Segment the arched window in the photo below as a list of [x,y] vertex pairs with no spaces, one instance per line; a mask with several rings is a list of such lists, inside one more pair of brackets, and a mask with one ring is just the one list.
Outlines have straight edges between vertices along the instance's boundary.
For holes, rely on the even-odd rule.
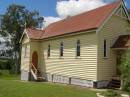
[[105,39],[104,42],[104,57],[107,57],[107,44]]
[[80,56],[80,40],[77,40],[77,41],[76,54],[78,56]]
[[50,47],[50,43],[48,46],[48,57],[50,57],[50,49],[51,51]]
[[60,45],[60,56],[62,57],[63,56],[63,52],[64,48],[63,42],[61,42]]

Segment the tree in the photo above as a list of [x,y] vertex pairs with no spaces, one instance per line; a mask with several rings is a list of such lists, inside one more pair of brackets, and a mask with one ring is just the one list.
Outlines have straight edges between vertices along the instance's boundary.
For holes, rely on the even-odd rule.
[[15,64],[15,73],[18,73],[20,66],[20,59],[21,53],[20,55],[21,49],[21,44],[19,42],[25,28],[26,27],[32,27],[32,26],[34,27],[38,25],[38,21],[39,13],[36,11],[31,11],[27,10],[24,6],[13,4],[9,6],[6,11],[4,15],[1,15],[1,20],[0,25],[1,23],[1,29],[0,34],[3,36],[9,37],[10,41],[9,40],[8,45],[10,45],[11,55],[12,55],[11,57]]
[[120,68],[121,74],[121,89],[127,88],[127,89],[129,88],[125,86],[128,85],[129,81],[130,83],[130,50],[128,50],[122,55],[121,60]]
[[130,15],[130,10],[128,10],[128,14]]

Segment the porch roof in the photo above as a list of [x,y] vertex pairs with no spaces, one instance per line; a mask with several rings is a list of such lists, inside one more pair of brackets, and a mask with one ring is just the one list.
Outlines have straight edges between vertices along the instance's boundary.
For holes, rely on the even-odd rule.
[[117,49],[122,49],[120,48],[125,49],[130,47],[130,35],[122,35],[118,37],[118,38],[112,47],[112,48]]

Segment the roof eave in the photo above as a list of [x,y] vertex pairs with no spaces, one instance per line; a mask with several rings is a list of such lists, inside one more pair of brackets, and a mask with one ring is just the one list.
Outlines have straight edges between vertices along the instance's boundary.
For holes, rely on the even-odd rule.
[[23,38],[25,34],[26,34],[28,38],[29,38],[26,32],[28,30],[24,29],[24,31],[20,39],[19,43],[22,43]]
[[86,33],[86,31],[89,32],[97,32],[95,31],[99,28],[96,27],[94,28],[89,29],[85,30],[75,31],[75,33],[73,32],[68,33],[60,35],[53,36],[49,37],[42,38],[41,40],[45,40],[57,38],[62,37],[73,35],[76,35]]
[[126,50],[130,48],[128,47],[115,47],[117,48],[113,47],[110,49],[115,50]]

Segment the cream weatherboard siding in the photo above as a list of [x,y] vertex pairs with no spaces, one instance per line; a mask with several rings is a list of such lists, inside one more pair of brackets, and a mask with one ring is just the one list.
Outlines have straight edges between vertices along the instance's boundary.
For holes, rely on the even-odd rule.
[[[30,57],[30,43],[28,38],[26,37],[28,36],[24,36],[22,43],[22,47],[21,60],[21,70],[28,71],[29,71]],[[26,56],[25,57],[25,52],[26,52]],[[26,48],[26,51],[25,50]]]
[[[24,36],[23,39],[22,43],[22,47],[21,60],[21,80],[29,80],[29,73],[30,59],[30,41],[29,43],[30,40],[26,37],[28,36]],[[26,56],[25,54],[26,52]],[[25,52],[25,50],[26,50],[26,51]]]
[[[127,20],[115,15],[114,14],[103,27],[97,34],[98,36],[98,67],[97,78],[99,81],[102,80],[109,80],[113,77],[111,76],[116,76],[116,51],[112,50],[111,48],[112,46],[120,35],[130,34],[130,32],[128,30],[129,24]],[[104,58],[104,51],[103,53],[104,49],[103,49],[104,47],[104,39],[106,39],[107,43],[107,56],[108,57]]]
[[41,42],[33,40],[31,41],[30,42],[30,47],[31,45],[30,53],[30,57],[31,55],[30,60],[30,65],[32,62],[32,56],[33,52],[35,52],[36,51],[38,55],[38,68],[40,71],[41,65],[44,65],[40,63],[41,61],[41,55],[40,57],[41,53],[40,55],[41,51]]
[[[38,57],[38,67],[37,69],[41,71],[43,75],[40,76],[46,79],[46,81],[57,82],[62,83],[79,85],[89,87],[107,87],[110,81],[113,76],[117,76],[116,72],[117,66],[116,67],[117,53],[118,51],[111,48],[112,46],[120,35],[125,35],[130,34],[129,22],[128,21],[125,12],[117,7],[115,10],[115,14],[105,20],[109,20],[106,22],[106,21],[98,29],[87,31],[75,33],[52,37],[53,38],[47,38],[37,40],[28,38],[29,32],[23,37],[22,41],[22,45],[21,66],[21,79],[24,80],[29,80],[29,79],[33,80],[30,72],[33,52],[37,51]],[[80,55],[78,58],[76,55],[76,46],[77,40],[80,40]],[[61,41],[63,44],[63,55],[61,58],[60,53],[60,47]],[[107,55],[108,56],[104,57],[104,40],[106,40],[106,49]],[[50,45],[50,57],[46,56],[48,55],[48,45]],[[122,12],[116,13],[118,9],[122,11],[124,12]],[[25,47],[26,49],[26,57],[25,54]],[[30,35],[32,34],[33,38],[34,37],[32,32]]]
[[[41,58],[40,53],[41,53],[40,50],[41,46],[40,48],[40,42],[38,41],[32,40],[30,41],[27,37],[26,35],[23,39],[22,46],[21,61],[21,79],[24,80],[29,80],[30,76],[29,78],[30,67],[32,63],[32,55],[35,50],[38,54],[38,69],[41,70],[40,67],[41,69],[40,65],[41,66],[44,64],[41,65],[40,62],[41,59],[39,58]],[[25,57],[25,52],[26,52],[26,56]],[[26,51],[25,50],[26,47]]]
[[25,44],[31,41],[30,40],[27,36],[28,35],[24,35],[22,40],[22,44]]
[[[46,70],[44,69],[43,71],[47,73],[52,74],[64,76],[75,78],[91,80],[97,80],[97,45],[97,40],[96,33],[94,32],[85,32],[87,33],[73,36],[68,36],[61,38],[53,39],[46,41],[42,42],[43,49],[42,50],[42,58],[44,58],[40,60],[42,61],[41,65],[44,62]],[[81,46],[81,55],[80,57],[76,57],[76,44],[77,40],[80,40]],[[60,57],[60,52],[59,54],[60,46],[60,42],[63,42],[64,44],[64,56],[62,57]],[[51,54],[49,58],[47,57],[47,53],[48,47],[49,43],[51,47]]]

